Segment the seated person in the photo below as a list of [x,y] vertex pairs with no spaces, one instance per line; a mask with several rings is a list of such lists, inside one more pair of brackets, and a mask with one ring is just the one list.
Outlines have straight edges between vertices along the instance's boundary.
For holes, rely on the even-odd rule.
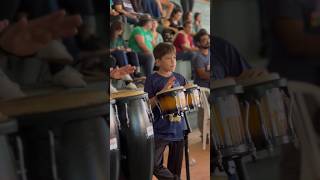
[[158,26],[159,24],[157,20],[153,20],[152,23],[152,27],[151,31],[153,35],[154,41],[153,40],[154,44],[153,43],[154,47],[160,43],[163,42],[163,38],[162,36],[158,31]]
[[195,34],[196,33],[202,28],[201,19],[201,13],[200,12],[196,12],[194,15],[194,19],[193,24]]
[[173,43],[175,34],[179,31],[178,30],[174,28],[170,27],[170,21],[168,19],[164,19],[164,17],[161,21],[160,31],[162,35],[164,42],[169,42]]
[[177,59],[180,60],[187,60],[191,61],[195,56],[196,52],[198,52],[199,49],[198,48],[194,46],[192,34],[192,22],[188,21],[184,23],[183,30],[179,31],[173,43],[175,45],[177,52]]
[[126,65],[129,64],[136,67],[137,69],[134,74],[135,77],[141,77],[139,60],[138,57],[137,53],[133,52],[130,48],[126,48],[126,45],[124,39],[122,38],[123,28],[123,23],[119,21],[118,21],[111,23],[110,31],[111,35],[110,42],[110,51],[112,55],[113,56],[117,59],[118,65],[121,67]]
[[144,12],[148,13],[149,14],[153,17],[155,18],[159,18],[161,17],[161,13],[158,5],[157,0],[147,0],[142,1],[142,3]]
[[182,12],[181,9],[176,9],[176,10],[172,12],[170,19],[170,27],[174,28],[178,30],[181,30],[182,28],[181,20],[182,16]]
[[132,4],[130,0],[113,0],[115,10],[119,13],[125,17],[126,17],[128,23],[132,24],[136,24],[135,25],[139,23],[138,15],[139,15],[134,9]]
[[169,18],[170,18],[171,14],[175,7],[175,5],[171,2],[169,1],[171,0],[156,0],[157,3],[159,7],[162,17]]
[[192,22],[193,20],[192,15],[193,15],[191,11],[187,11],[189,12],[184,13],[183,18],[183,22],[190,21]]
[[130,36],[129,41],[129,46],[132,50],[138,54],[139,61],[144,67],[145,72],[146,76],[148,76],[152,73],[155,61],[152,53],[153,49],[153,43],[154,45],[153,38],[154,40],[153,35],[151,31],[152,25],[152,19],[147,16],[143,16],[140,21],[140,25],[134,28]]
[[114,0],[110,0],[110,23],[112,23],[114,21],[121,20],[121,17],[119,12],[118,12],[114,9],[113,8],[113,4],[114,6],[113,1]]
[[210,88],[209,84],[210,78],[210,49],[209,51],[210,45],[210,37],[206,30],[205,29],[201,29],[194,37],[194,41],[199,50],[196,54],[195,58],[193,59],[192,64],[194,75],[193,74],[194,79],[194,83],[202,87]]

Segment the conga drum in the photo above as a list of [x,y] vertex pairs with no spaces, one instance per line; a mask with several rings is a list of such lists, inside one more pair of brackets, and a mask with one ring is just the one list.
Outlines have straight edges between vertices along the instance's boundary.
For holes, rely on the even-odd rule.
[[120,163],[121,157],[120,150],[120,146],[119,131],[118,126],[120,125],[115,104],[115,100],[111,99],[110,102],[110,120],[109,124],[110,130],[110,174],[110,180],[117,180],[119,179],[120,169]]
[[177,87],[166,90],[161,91],[156,94],[156,95],[158,102],[159,109],[161,110],[162,115],[173,115],[171,114],[178,115],[182,115],[180,114],[187,110],[188,110],[188,108],[186,100],[185,91],[184,87],[180,86],[181,87]]
[[9,138],[10,134],[16,133],[17,129],[18,129],[17,126],[16,121],[5,119],[7,118],[2,118],[0,113],[0,166],[0,179],[7,180],[17,180],[25,178],[26,173],[23,169],[19,168],[24,166],[23,161],[19,162],[20,166],[20,167],[19,167],[16,162],[16,157],[14,156],[13,149],[9,142]]
[[238,98],[239,94],[243,93],[242,87],[236,84],[235,80],[231,79],[224,79],[222,80],[216,80],[211,82],[211,90],[210,94],[211,106],[211,113],[213,116],[211,125],[212,131],[213,147],[220,151],[224,158],[229,157],[240,156],[245,154],[249,152],[248,140],[246,134],[243,121]]
[[195,111],[199,108],[201,104],[200,103],[200,87],[196,85],[192,84],[187,84],[185,87],[185,93],[186,99],[188,110],[189,112]]
[[154,147],[153,120],[153,116],[152,111],[149,105],[147,92],[139,91],[125,90],[110,94],[112,98],[116,100],[116,106],[118,110],[118,115],[120,122],[120,139],[121,153],[123,158],[121,164],[122,169],[125,175],[128,180],[152,180],[154,157]]
[[238,83],[242,85],[244,89],[244,93],[241,98],[241,100],[249,104],[249,130],[253,141],[257,149],[258,150],[267,149],[272,150],[274,145],[285,144],[290,142],[290,138],[292,131],[288,114],[289,108],[285,104],[284,100],[288,97],[285,92],[286,86],[287,83],[285,79],[281,79],[277,73],[273,73],[271,74],[265,75],[254,78],[238,81]]
[[50,179],[73,180],[93,180],[108,179],[106,172],[107,166],[107,144],[109,140],[107,138],[107,124],[104,118],[107,114],[108,110],[106,106],[108,101],[106,95],[105,89],[90,89],[92,90],[81,89],[83,90],[61,91],[54,94],[28,97],[0,102],[0,108],[1,112],[10,118],[17,120],[19,127],[18,133],[21,137],[23,146],[28,179]]

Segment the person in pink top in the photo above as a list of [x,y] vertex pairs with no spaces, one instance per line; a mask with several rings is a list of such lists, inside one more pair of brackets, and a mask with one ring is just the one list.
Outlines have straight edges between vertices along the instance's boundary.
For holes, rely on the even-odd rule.
[[192,29],[192,22],[190,21],[186,21],[183,26],[183,30],[179,31],[175,38],[173,43],[176,48],[177,56],[177,60],[190,60],[190,61],[195,58],[196,52],[200,51],[199,50],[194,44],[193,42]]

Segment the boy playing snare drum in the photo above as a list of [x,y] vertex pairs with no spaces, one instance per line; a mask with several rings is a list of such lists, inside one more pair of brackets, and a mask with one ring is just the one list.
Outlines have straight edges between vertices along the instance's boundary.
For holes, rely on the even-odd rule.
[[[179,180],[181,172],[183,156],[184,138],[185,121],[182,116],[178,116],[179,120],[171,120],[167,118],[163,118],[161,115],[161,111],[157,105],[156,93],[160,92],[160,91],[169,89],[174,87],[183,86],[187,84],[186,79],[181,75],[177,73],[173,72],[176,67],[176,52],[175,48],[172,44],[166,43],[161,43],[155,47],[153,52],[156,60],[156,64],[159,68],[159,70],[147,77],[144,90],[148,93],[149,97],[154,116],[154,121],[153,125],[154,129],[155,141],[154,174],[159,180]],[[166,146],[169,146],[169,152],[168,163],[167,167],[163,167],[163,154]]]

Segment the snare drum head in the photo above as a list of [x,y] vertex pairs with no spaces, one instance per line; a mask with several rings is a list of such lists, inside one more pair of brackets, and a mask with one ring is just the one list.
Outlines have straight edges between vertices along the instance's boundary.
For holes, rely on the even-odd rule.
[[122,99],[131,97],[140,96],[147,93],[143,92],[145,91],[129,90],[121,90],[117,92],[111,94],[111,98],[114,99],[119,100],[117,99]]
[[163,90],[157,93],[156,96],[164,94],[171,93],[177,91],[182,91],[180,90],[184,91],[186,89],[182,86],[178,86],[180,87],[171,88],[166,90]]

